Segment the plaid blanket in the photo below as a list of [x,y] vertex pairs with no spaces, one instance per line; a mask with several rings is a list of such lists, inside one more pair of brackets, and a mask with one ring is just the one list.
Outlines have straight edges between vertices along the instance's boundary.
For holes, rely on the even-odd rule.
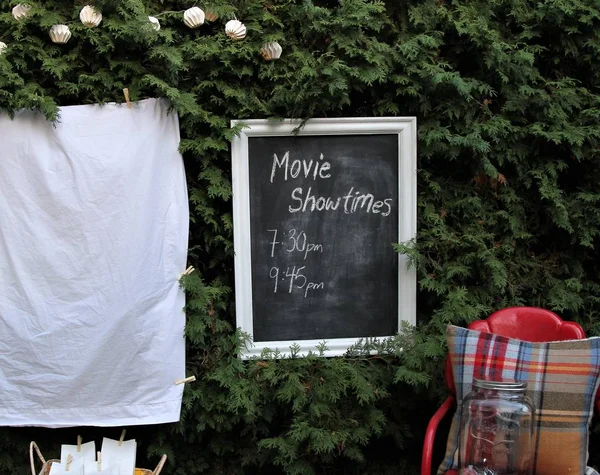
[[520,380],[528,383],[528,394],[536,409],[533,471],[535,475],[595,474],[596,471],[586,472],[588,439],[588,430],[593,412],[594,397],[598,388],[600,372],[600,338],[544,343],[526,342],[497,335],[469,330],[450,325],[447,330],[447,339],[457,393],[458,408],[453,419],[445,458],[439,469],[438,474],[457,467],[457,449],[462,400],[471,391],[473,378]]

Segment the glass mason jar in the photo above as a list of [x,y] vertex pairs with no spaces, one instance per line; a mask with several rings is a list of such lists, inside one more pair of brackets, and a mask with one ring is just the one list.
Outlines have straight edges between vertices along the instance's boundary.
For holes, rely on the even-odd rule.
[[532,452],[533,446],[534,412],[533,405],[526,396],[527,383],[514,381],[495,381],[474,379],[472,391],[464,398],[462,405],[462,414],[459,435],[458,459],[459,475],[532,475]]

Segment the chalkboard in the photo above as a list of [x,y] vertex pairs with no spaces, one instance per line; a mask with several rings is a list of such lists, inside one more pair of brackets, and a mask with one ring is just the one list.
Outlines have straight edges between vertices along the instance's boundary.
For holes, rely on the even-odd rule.
[[247,128],[234,140],[232,149],[236,267],[236,309],[238,326],[252,336],[253,344],[242,356],[247,357],[258,354],[265,348],[278,349],[285,353],[291,343],[298,343],[304,353],[325,340],[330,349],[327,355],[340,355],[359,338],[391,336],[397,333],[400,320],[415,321],[415,275],[406,265],[406,256],[399,256],[393,249],[392,244],[415,237],[415,119],[379,118],[375,119],[324,119],[310,121],[295,135],[296,122],[245,121]]

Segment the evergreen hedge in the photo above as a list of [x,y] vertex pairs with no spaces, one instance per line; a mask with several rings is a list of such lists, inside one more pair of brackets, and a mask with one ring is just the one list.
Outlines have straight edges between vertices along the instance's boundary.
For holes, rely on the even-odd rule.
[[[160,452],[170,455],[165,473],[182,474],[418,474],[422,436],[428,419],[443,393],[444,328],[447,323],[463,324],[509,305],[540,305],[581,323],[589,334],[600,335],[600,285],[597,277],[600,222],[600,6],[593,0],[206,0],[199,5],[217,12],[222,20],[193,31],[183,25],[181,11],[194,5],[193,0],[94,0],[105,16],[100,28],[88,29],[79,23],[78,11],[87,1],[28,0],[33,7],[30,18],[17,23],[9,12],[15,1],[0,0],[0,39],[9,45],[0,59],[0,109],[34,109],[57,121],[57,106],[122,101],[122,88],[129,87],[133,100],[159,96],[168,98],[179,113],[191,208],[189,264],[199,270],[183,281],[188,293],[188,374],[195,374],[199,381],[186,387],[181,424],[129,429],[138,440],[148,468],[154,465]],[[400,242],[398,251],[409,251],[418,270],[418,327],[375,347],[380,354],[370,355],[372,341],[356,348],[346,358],[239,361],[235,355],[245,337],[235,330],[234,307],[230,155],[231,119],[278,117],[304,118],[385,115],[418,116],[418,239],[413,249]],[[1,429],[0,434],[0,472],[8,475],[28,473],[27,442],[35,438],[49,457],[58,455],[58,445],[80,434],[89,437],[118,436],[120,431],[85,429]],[[234,15],[248,26],[248,38],[236,43],[224,36],[223,24]],[[50,25],[68,21],[74,36],[67,45],[53,45],[47,36]],[[257,52],[266,40],[278,40],[285,50],[280,61],[265,62]],[[154,32],[146,17],[161,13],[162,30]],[[592,450],[592,463],[600,462]]]

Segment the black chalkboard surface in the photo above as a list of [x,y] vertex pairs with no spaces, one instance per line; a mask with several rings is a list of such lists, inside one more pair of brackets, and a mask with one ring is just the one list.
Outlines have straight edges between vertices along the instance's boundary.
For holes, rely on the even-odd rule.
[[[338,354],[359,338],[391,336],[397,333],[400,320],[414,321],[414,276],[406,268],[405,259],[394,251],[392,244],[414,237],[415,205],[414,135],[402,135],[403,131],[414,132],[414,119],[406,119],[388,130],[378,124],[372,130],[363,126],[370,120],[338,119],[331,133],[319,122],[312,131],[304,129],[298,136],[292,133],[291,123],[279,127],[265,121],[252,121],[251,127],[233,145],[234,225],[236,260],[236,302],[239,327],[251,334],[256,348],[283,348],[293,342],[315,344],[322,341],[333,342]],[[248,356],[259,352],[249,350]]]
[[354,135],[329,137],[254,137],[249,139],[250,205],[254,341],[321,339],[391,335],[398,331],[398,258],[391,245],[398,242],[398,138],[392,135]]

